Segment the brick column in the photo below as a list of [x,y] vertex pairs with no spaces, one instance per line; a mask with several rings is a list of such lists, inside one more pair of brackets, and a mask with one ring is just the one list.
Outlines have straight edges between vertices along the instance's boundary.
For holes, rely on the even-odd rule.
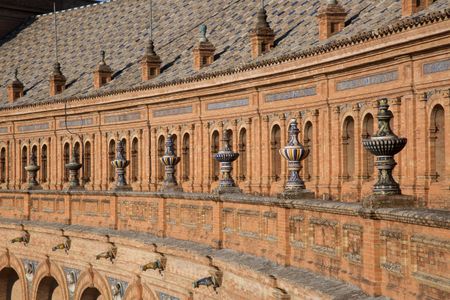
[[447,94],[447,96],[444,104],[445,122],[444,124],[445,128],[445,142],[446,148],[445,146],[446,169],[445,174],[446,172],[447,185],[450,189],[450,95]]
[[208,122],[204,122],[202,128],[203,132],[201,135],[203,139],[202,147],[203,151],[202,157],[203,161],[202,167],[200,170],[202,173],[201,178],[202,176],[202,181],[201,185],[202,189],[201,192],[209,192],[211,180],[212,165],[211,164],[211,138],[209,130],[210,126]]
[[140,166],[141,186],[143,191],[150,191],[151,187],[151,174],[155,171],[151,167],[151,152],[153,149],[150,144],[151,144],[150,124],[147,124],[141,132],[141,139],[140,146],[141,144],[140,152],[141,162]]
[[248,117],[245,121],[246,126],[247,130],[246,151],[246,172],[247,174],[245,182],[244,190],[247,194],[248,193],[252,192],[252,184],[254,180],[253,176],[252,159],[253,146],[252,139],[252,119]]
[[278,263],[285,266],[289,266],[291,264],[290,259],[291,250],[290,245],[290,240],[289,217],[289,209],[281,207],[277,207],[277,225],[278,233],[277,231],[278,241],[277,240],[279,252],[278,255],[280,259]]
[[308,188],[310,189],[310,190],[315,192],[315,196],[317,197],[319,193],[319,187],[318,189],[320,176],[319,175],[320,169],[320,165],[322,161],[319,156],[320,156],[319,146],[321,148],[323,147],[319,141],[320,136],[319,135],[320,130],[319,129],[319,111],[320,110],[316,109],[312,111],[313,121],[313,127],[312,131],[313,139],[312,143],[313,147],[313,170],[314,178],[312,178],[311,182],[313,183],[313,187]]
[[269,120],[269,116],[266,115],[262,117],[261,132],[260,148],[262,158],[260,162],[261,168],[260,172],[262,180],[261,183],[261,192],[266,195],[269,194],[270,188],[270,167],[271,163],[270,154],[270,137]]
[[150,162],[152,173],[151,171],[150,178],[150,190],[152,191],[156,191],[157,189],[158,180],[157,176],[158,170],[158,144],[157,129],[153,127],[151,129],[150,144],[151,142],[150,149]]
[[352,180],[356,182],[355,189],[356,199],[352,201],[358,201],[358,199],[361,199],[362,175],[363,155],[362,156],[363,151],[362,138],[361,134],[362,130],[361,128],[362,126],[361,121],[360,108],[358,103],[354,103],[352,107],[354,118],[354,133],[355,145],[354,143],[355,151],[355,178]]
[[342,136],[340,128],[340,110],[339,106],[335,106],[333,109],[331,124],[330,128],[331,130],[331,140],[330,151],[329,151],[331,158],[329,173],[331,174],[331,181],[330,188],[331,192],[336,200],[340,199],[340,178],[342,167],[342,160],[341,156],[342,150],[342,143],[341,138]]
[[381,296],[382,274],[380,263],[380,259],[382,251],[382,248],[380,236],[380,228],[381,222],[376,220],[366,220],[364,226],[364,234],[362,248],[363,274],[364,281],[362,282],[363,286],[362,288],[370,295],[377,296]]
[[[176,155],[182,159],[182,140],[183,138],[180,126],[176,126],[175,133],[177,136]],[[183,169],[182,165],[182,161],[180,161],[180,162],[176,167],[176,171],[175,176],[176,174],[176,179],[179,185],[183,184],[182,183],[182,169]]]
[[[280,138],[281,136],[280,147],[282,148],[286,145],[287,139],[287,132],[286,117],[284,113],[283,112],[280,116],[281,133]],[[281,158],[281,174],[280,179],[282,186],[285,186],[287,179],[287,162],[285,159]],[[281,155],[278,152],[277,155]]]
[[194,149],[196,149],[197,148],[195,142],[196,138],[195,137],[195,124],[190,124],[189,127],[189,138],[190,136],[189,143],[189,177],[190,187],[189,191],[193,193],[194,187],[194,181],[195,175],[194,170],[197,159],[198,160],[196,155],[194,155]]
[[194,133],[195,137],[192,135],[191,142],[191,146],[195,140],[196,146],[191,148],[191,156],[197,158],[192,160],[191,171],[193,183],[193,190],[196,192],[201,192],[204,179],[204,174],[203,170],[206,168],[205,161],[206,157],[203,156],[205,152],[205,148],[207,148],[207,141],[204,140],[203,132],[205,129],[201,122],[194,123],[195,128]]
[[223,206],[223,202],[221,201],[214,201],[213,204],[213,231],[211,241],[212,239],[212,246],[217,249],[221,249],[223,246],[223,216],[222,212]]
[[[232,148],[234,152],[238,152],[239,150],[239,146],[238,148],[239,141],[238,122],[235,118],[231,123],[232,123],[233,129],[233,140],[231,141],[232,145]],[[239,170],[238,165],[239,167],[238,161],[240,160],[236,160],[233,164],[233,168],[232,175],[234,180],[237,181],[237,179],[239,174],[238,172]]]

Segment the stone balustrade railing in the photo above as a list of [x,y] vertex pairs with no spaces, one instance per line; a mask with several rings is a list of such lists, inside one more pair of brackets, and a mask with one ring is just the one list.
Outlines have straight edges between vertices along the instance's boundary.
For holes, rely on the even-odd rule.
[[368,294],[402,298],[405,292],[411,297],[436,294],[445,298],[449,295],[450,281],[448,261],[450,261],[450,216],[444,211],[407,208],[383,208],[366,211],[361,204],[313,200],[294,200],[242,195],[221,195],[177,193],[121,192],[55,191],[1,191],[0,196],[0,218],[102,227],[124,231],[129,230],[148,233],[163,238],[167,237],[205,244],[217,249],[224,248],[266,258],[281,265],[303,268],[357,285]]

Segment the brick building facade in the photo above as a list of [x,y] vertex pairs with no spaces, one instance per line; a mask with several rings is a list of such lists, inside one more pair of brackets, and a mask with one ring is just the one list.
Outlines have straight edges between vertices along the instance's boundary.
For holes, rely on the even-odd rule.
[[[67,286],[63,256],[48,256],[49,242],[58,225],[46,230],[43,221],[62,225],[77,241],[93,245],[91,249],[75,249],[73,268],[83,273],[73,295],[63,287],[60,299],[97,299],[83,293],[94,286],[105,299],[114,299],[109,290],[117,278],[139,291],[137,296],[121,295],[127,299],[248,299],[252,285],[260,299],[287,299],[330,298],[343,295],[323,288],[333,280],[350,283],[358,297],[385,295],[397,299],[444,299],[449,294],[448,273],[450,187],[450,20],[449,1],[303,1],[267,1],[262,9],[258,1],[179,1],[170,5],[154,1],[151,27],[149,0],[119,0],[56,13],[57,41],[54,32],[54,15],[43,15],[0,46],[1,63],[0,142],[0,226],[7,234],[4,242],[20,233],[19,220],[46,246],[34,245],[36,253],[27,253],[19,245],[5,246],[0,275],[0,294],[13,288],[3,288],[1,278],[18,276],[22,293],[39,300],[40,278],[25,285],[23,259],[41,263],[42,278],[53,278],[59,287]],[[362,199],[371,194],[376,178],[374,157],[362,147],[362,139],[371,137],[377,130],[377,100],[387,97],[394,116],[392,127],[395,133],[408,139],[407,147],[398,155],[394,174],[404,194],[414,196],[417,208],[376,210],[370,218],[360,212]],[[286,145],[289,120],[295,118],[300,125],[300,140],[310,152],[301,172],[308,189],[314,192],[317,200],[285,202],[272,197],[282,192],[287,180],[287,165],[278,150]],[[208,195],[217,187],[220,174],[219,163],[212,158],[221,148],[224,129],[231,137],[232,149],[240,154],[232,173],[245,196],[221,197]],[[135,270],[145,255],[145,236],[131,235],[126,230],[150,233],[172,259],[168,279],[140,274]],[[300,268],[321,274],[317,285],[308,286],[308,280],[296,272],[297,284],[282,272],[274,279],[265,277],[255,261],[243,270],[227,266],[227,248],[237,262],[239,252],[302,272]],[[161,162],[168,134],[173,136],[176,152],[181,159],[176,175],[185,195],[159,194],[165,171]],[[92,259],[94,249],[104,247],[106,231],[120,247],[126,247],[136,258],[120,264],[121,273]],[[221,293],[215,294],[210,290],[192,291],[186,282],[215,267],[225,272]],[[119,140],[125,145],[125,156],[130,162],[125,176],[133,191],[120,193],[112,192],[117,182],[113,161]],[[65,165],[73,159],[81,163],[82,191],[68,192],[70,174]],[[33,155],[37,158],[40,191],[26,191],[29,179],[26,169]],[[189,240],[192,244],[181,246],[175,239]],[[215,257],[212,263],[201,255],[206,252]],[[437,263],[427,263],[426,250]],[[187,261],[195,261],[195,266],[183,269]],[[186,246],[193,255],[180,254]]]

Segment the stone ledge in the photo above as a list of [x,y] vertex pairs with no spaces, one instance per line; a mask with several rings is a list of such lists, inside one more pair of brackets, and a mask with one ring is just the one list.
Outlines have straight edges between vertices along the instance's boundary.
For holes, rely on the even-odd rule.
[[263,278],[267,278],[271,275],[293,286],[300,286],[306,289],[322,295],[324,299],[359,300],[389,300],[385,297],[371,297],[366,294],[357,287],[339,280],[325,277],[307,270],[294,267],[285,267],[274,263],[269,260],[227,249],[216,250],[208,246],[189,241],[184,241],[171,238],[160,238],[150,234],[138,232],[126,231],[119,231],[110,229],[84,226],[78,225],[67,225],[55,223],[49,223],[38,221],[20,221],[0,218],[0,228],[6,228],[11,229],[15,227],[18,229],[20,224],[24,224],[28,231],[32,231],[50,233],[51,230],[59,231],[61,228],[69,236],[74,233],[81,234],[87,234],[88,238],[104,241],[106,234],[110,236],[112,241],[119,245],[121,244],[131,246],[127,241],[131,241],[131,245],[150,245],[154,243],[158,244],[158,249],[168,254],[174,254],[183,253],[187,256],[194,256],[199,258],[203,258],[207,255],[211,256],[217,266],[226,271],[243,269],[247,269],[252,271]]
[[69,195],[110,196],[137,197],[169,199],[176,199],[206,201],[236,203],[273,206],[336,214],[342,215],[357,216],[378,220],[384,220],[448,229],[450,229],[450,211],[418,208],[386,208],[364,209],[361,203],[339,202],[335,201],[312,199],[308,200],[302,199],[279,199],[274,197],[247,195],[249,194],[232,194],[218,195],[202,193],[174,193],[152,192],[134,192],[98,191],[70,191],[48,190],[31,191],[23,190],[0,190],[0,193],[10,194],[51,195]]

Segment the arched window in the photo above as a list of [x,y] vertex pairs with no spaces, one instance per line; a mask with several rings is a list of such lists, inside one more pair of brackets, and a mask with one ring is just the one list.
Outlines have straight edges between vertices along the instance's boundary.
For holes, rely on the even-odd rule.
[[131,180],[132,182],[136,182],[138,181],[139,171],[139,150],[138,139],[136,138],[135,137],[132,141],[131,154]]
[[354,176],[355,166],[355,148],[354,125],[354,119],[349,116],[344,120],[342,140],[343,150],[343,175],[344,179],[349,180]]
[[272,165],[271,174],[272,180],[276,181],[280,180],[281,172],[281,157],[279,153],[279,150],[281,146],[281,130],[279,126],[275,124],[272,128],[271,134],[270,147],[271,161]]
[[80,143],[78,142],[76,142],[74,146],[75,161],[79,163],[80,161],[80,152],[81,154],[80,147]]
[[242,128],[239,134],[239,141],[238,145],[239,157],[238,164],[239,162],[239,174],[238,179],[242,181],[246,180],[247,174],[247,144],[247,136],[246,129]]
[[41,163],[40,161],[41,169],[41,182],[45,183],[46,181],[47,183],[48,173],[48,162],[47,158],[48,158],[47,150],[47,146],[48,145],[44,144],[41,149]]
[[25,169],[28,163],[28,151],[27,146],[24,146],[22,149],[22,154],[21,158],[22,166],[22,174],[21,179],[22,183],[26,183],[27,181],[27,172]]
[[88,140],[85,144],[84,149],[84,155],[83,168],[84,172],[83,179],[84,182],[90,182],[91,180],[91,144]]
[[[366,179],[372,179],[374,174],[374,156],[367,150],[363,147],[362,153],[363,157],[363,178]],[[372,115],[373,114],[367,114],[364,118],[363,122],[362,135],[362,139],[366,139],[370,138],[373,134],[374,130],[374,119]]]
[[63,152],[64,170],[64,176],[63,180],[64,182],[68,182],[69,180],[69,170],[64,166],[70,162],[70,147],[69,143],[65,143],[64,146]]
[[445,149],[446,145],[445,144],[445,115],[444,108],[440,105],[436,105],[432,110],[430,126],[430,142],[431,150],[430,148],[431,160],[431,174],[435,179],[437,181],[442,181],[445,177],[445,169],[447,161],[446,162]]
[[165,137],[161,135],[158,140],[158,172],[157,177],[159,181],[162,181],[164,178],[164,165],[161,161],[161,157],[164,155],[165,149]]
[[7,149],[3,148],[0,151],[0,182],[3,183],[6,181],[6,150]]
[[183,174],[182,179],[185,181],[189,180],[190,168],[190,137],[188,133],[185,133],[183,137],[182,159],[183,170]]
[[212,181],[216,181],[219,179],[220,171],[220,166],[218,161],[214,159],[214,154],[218,153],[219,149],[219,133],[218,131],[214,131],[211,137],[211,150],[212,168],[212,172],[211,177]]
[[108,163],[109,169],[108,178],[109,182],[114,182],[115,178],[115,171],[113,166],[111,162],[115,159],[116,153],[115,154],[116,148],[115,141],[113,140],[111,140],[109,144],[108,159],[110,160],[106,163]]
[[313,130],[312,123],[308,121],[305,126],[303,144],[305,148],[305,150],[309,150],[309,154],[303,163],[304,172],[304,181],[308,181],[312,179],[314,170],[313,169],[313,139],[312,141],[313,135]]

